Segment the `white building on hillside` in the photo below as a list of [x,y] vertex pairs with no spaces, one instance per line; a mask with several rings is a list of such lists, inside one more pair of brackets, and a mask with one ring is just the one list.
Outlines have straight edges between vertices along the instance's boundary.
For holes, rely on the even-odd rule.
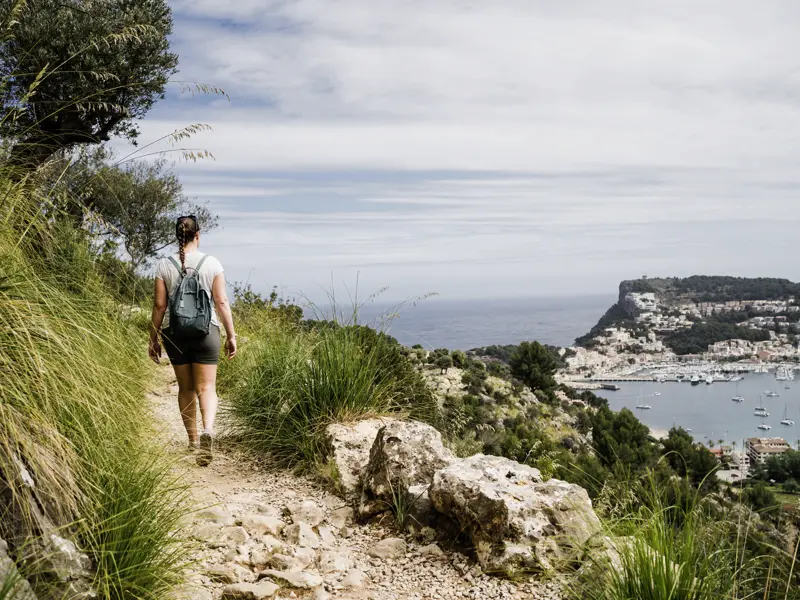
[[655,293],[640,293],[632,292],[627,294],[624,299],[624,307],[625,312],[634,317],[640,317],[655,312],[658,306]]
[[769,457],[781,454],[792,448],[783,438],[754,438],[745,439],[745,453],[749,456],[751,465],[760,464],[764,464]]

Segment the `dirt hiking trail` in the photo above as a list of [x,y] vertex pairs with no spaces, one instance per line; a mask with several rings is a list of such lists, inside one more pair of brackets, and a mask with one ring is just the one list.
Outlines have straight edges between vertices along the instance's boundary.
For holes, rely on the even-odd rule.
[[195,455],[187,451],[188,442],[177,405],[177,384],[170,366],[158,367],[150,397],[156,425],[175,467],[191,488],[192,497],[197,509],[186,525],[197,544],[185,586],[175,592],[174,600],[247,600],[303,598],[383,600],[428,599],[447,600],[460,598],[558,600],[562,597],[554,583],[534,582],[511,582],[483,574],[474,559],[455,553],[443,552],[438,546],[421,544],[399,535],[390,522],[361,524],[354,522],[351,509],[341,500],[310,479],[280,470],[271,470],[225,445],[223,419],[218,420],[218,438],[212,463],[207,467],[196,466]]

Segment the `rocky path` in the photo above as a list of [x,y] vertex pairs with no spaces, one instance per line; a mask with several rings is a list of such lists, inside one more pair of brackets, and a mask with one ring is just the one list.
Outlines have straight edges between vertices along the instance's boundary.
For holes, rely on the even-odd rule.
[[446,553],[434,544],[423,545],[398,535],[389,523],[354,524],[351,508],[310,480],[282,471],[270,472],[220,443],[211,466],[201,469],[186,448],[186,438],[177,407],[177,387],[169,367],[160,368],[151,396],[159,431],[182,476],[190,482],[193,497],[198,509],[188,526],[197,544],[187,585],[176,592],[175,600],[286,599],[290,598],[386,600],[483,598],[500,599],[561,600],[555,584],[531,581],[511,582],[482,574],[474,560],[458,553]]

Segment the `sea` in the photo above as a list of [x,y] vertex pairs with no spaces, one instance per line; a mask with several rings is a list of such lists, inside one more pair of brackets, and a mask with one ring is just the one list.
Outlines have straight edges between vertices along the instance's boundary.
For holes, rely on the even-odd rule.
[[[687,382],[643,383],[637,382],[619,383],[620,391],[594,391],[598,395],[607,399],[611,408],[617,411],[626,408],[632,410],[641,422],[647,425],[656,437],[661,437],[674,425],[688,430],[695,440],[703,442],[724,440],[727,445],[735,441],[738,449],[742,447],[743,440],[750,437],[782,437],[793,446],[800,444],[800,381],[778,381],[770,374],[745,374],[740,382],[715,382],[709,385],[704,383],[694,386]],[[770,416],[766,418],[756,417],[753,411],[763,404]],[[797,424],[793,426],[780,425],[785,414]],[[641,410],[634,408],[640,404],[652,405],[651,410]],[[772,428],[766,431],[757,428],[762,422]],[[764,397],[767,391],[778,393],[779,397]],[[741,396],[745,400],[740,403],[732,401],[733,396]]]
[[[362,321],[382,322],[382,328],[405,345],[419,344],[428,349],[442,348],[466,350],[495,344],[502,345],[534,340],[559,346],[571,346],[575,338],[587,332],[616,300],[615,295],[599,295],[482,300],[463,300],[432,297],[396,310],[396,306],[365,306],[360,315]],[[777,381],[772,374],[746,374],[740,383],[718,382],[693,386],[688,383],[620,383],[620,391],[595,391],[608,400],[612,409],[630,408],[655,436],[664,436],[671,426],[680,426],[688,430],[697,441],[736,442],[739,449],[746,437],[782,437],[793,445],[800,444],[800,379],[796,382]],[[754,416],[754,410],[762,402],[771,416],[764,419]],[[785,413],[798,424],[794,426],[780,425]],[[636,410],[637,404],[650,404],[651,410]],[[762,421],[772,428],[767,431],[756,429]],[[780,397],[764,397],[765,391],[775,391]],[[743,396],[743,403],[732,402],[732,396]]]
[[361,310],[360,318],[368,322],[378,320],[382,322],[381,328],[405,345],[419,344],[428,349],[442,348],[467,350],[490,345],[516,344],[526,340],[561,346],[571,346],[576,338],[586,333],[616,300],[615,295],[601,295],[480,300],[465,300],[430,297],[413,304],[408,304],[396,310],[396,306],[368,305]]

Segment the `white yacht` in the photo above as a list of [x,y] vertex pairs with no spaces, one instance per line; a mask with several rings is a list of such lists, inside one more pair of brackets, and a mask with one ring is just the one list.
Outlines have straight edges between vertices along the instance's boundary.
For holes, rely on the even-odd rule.
[[780,423],[783,425],[789,426],[793,426],[794,425],[794,421],[788,418],[788,412],[787,414],[788,409],[789,408],[785,407],[784,416]]
[[636,409],[643,410],[648,410],[652,409],[652,406],[648,404],[640,404],[636,406]]
[[698,375],[692,375],[691,379],[690,381],[692,385],[697,385],[700,383],[700,379]]
[[776,392],[769,390],[765,392],[765,396],[768,397],[779,397],[779,394]]
[[739,395],[739,386],[738,381],[737,379],[736,388],[736,394],[732,399],[732,401],[739,403],[743,402],[744,398],[743,397]]
[[733,375],[735,376],[730,377],[729,381],[732,382],[737,382],[742,380],[743,378],[742,376],[738,375]]
[[766,424],[762,421],[762,423],[758,425],[758,429],[763,430],[770,430],[771,428],[771,426]]
[[710,385],[714,383],[714,379],[713,375],[708,375],[705,379],[705,383],[708,385]]

